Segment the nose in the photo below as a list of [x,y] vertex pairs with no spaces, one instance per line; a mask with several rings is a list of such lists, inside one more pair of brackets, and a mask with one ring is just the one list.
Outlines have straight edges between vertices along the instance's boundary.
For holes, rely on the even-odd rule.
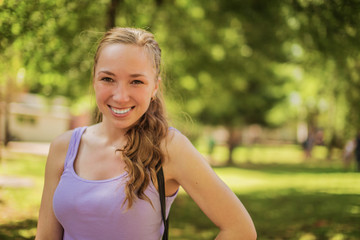
[[129,96],[129,91],[126,86],[127,85],[121,84],[123,83],[119,83],[114,87],[113,94],[113,100],[117,102],[121,103],[129,101],[130,97]]

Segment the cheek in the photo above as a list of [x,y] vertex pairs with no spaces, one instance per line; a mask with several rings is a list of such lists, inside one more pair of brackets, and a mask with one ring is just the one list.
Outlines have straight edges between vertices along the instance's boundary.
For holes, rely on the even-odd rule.
[[96,98],[97,103],[101,102],[102,101],[108,96],[108,93],[106,92],[109,92],[105,90],[107,89],[94,87],[95,98]]
[[142,94],[144,95],[139,95],[138,100],[138,101],[147,106],[150,104],[151,100],[151,96],[148,94]]
[[143,102],[145,101],[146,102],[151,100],[152,92],[150,88],[143,88],[141,89],[137,89],[133,92],[132,96],[136,97],[137,99],[142,101]]

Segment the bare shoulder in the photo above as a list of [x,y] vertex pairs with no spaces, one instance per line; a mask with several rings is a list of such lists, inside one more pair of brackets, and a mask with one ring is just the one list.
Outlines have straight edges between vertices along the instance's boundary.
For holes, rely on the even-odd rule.
[[74,130],[70,130],[56,137],[51,143],[49,152],[48,157],[47,164],[50,164],[57,167],[58,168],[62,168],[64,165],[64,163],[68,148],[73,131]]
[[[188,138],[176,129],[171,128],[168,132],[168,134],[164,140],[163,140],[161,148],[164,155],[163,167],[166,184],[165,191],[168,197],[169,196],[173,195],[178,189],[180,185],[182,185],[184,179],[188,172],[188,168],[192,165],[191,162],[201,157],[195,148],[188,139]],[[193,157],[197,155],[199,157]]]
[[165,160],[164,165],[165,171],[169,176],[167,177],[174,179],[178,179],[184,173],[188,172],[189,168],[197,164],[207,164],[205,160],[201,154],[196,149],[188,138],[176,129],[170,129],[167,137],[164,141],[163,147],[165,155]]
[[65,150],[67,150],[73,131],[74,130],[70,130],[56,137],[51,143],[50,148],[50,152],[52,151],[61,152]]
[[168,134],[163,143],[163,149],[165,149],[166,156],[168,161],[175,160],[180,153],[184,153],[188,151],[192,151],[195,149],[189,139],[179,131],[173,128],[171,128],[168,133]]

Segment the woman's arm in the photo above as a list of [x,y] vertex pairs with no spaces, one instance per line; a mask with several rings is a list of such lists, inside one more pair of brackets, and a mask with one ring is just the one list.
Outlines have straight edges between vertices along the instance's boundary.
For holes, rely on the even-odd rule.
[[216,174],[198,151],[193,146],[187,138],[178,132],[172,131],[174,134],[167,142],[167,159],[164,164],[164,170],[166,182],[169,188],[167,192],[174,192],[175,182],[182,186],[184,189],[215,225],[219,227],[220,232],[216,239],[222,240],[249,239],[256,239],[256,231],[251,218],[244,206],[237,197]]
[[53,240],[62,239],[63,233],[62,227],[55,217],[53,210],[53,196],[56,188],[58,184],[63,171],[65,159],[71,135],[71,132],[69,131],[58,137],[51,143],[50,149],[45,169],[45,178],[43,192],[39,214],[38,224],[37,229],[36,240]]

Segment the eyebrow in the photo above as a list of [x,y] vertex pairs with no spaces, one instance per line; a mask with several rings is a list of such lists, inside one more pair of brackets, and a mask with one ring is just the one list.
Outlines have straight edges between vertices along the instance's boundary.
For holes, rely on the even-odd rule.
[[136,78],[137,77],[144,77],[145,75],[137,73],[138,74],[130,74],[130,77]]
[[115,76],[115,74],[109,71],[103,70],[105,71],[100,71],[99,70],[98,75],[101,73],[104,73],[108,75]]
[[[136,73],[134,74],[130,74],[130,77],[136,78],[139,77],[145,77],[145,76],[144,74]],[[109,71],[103,70],[104,71],[100,71],[99,70],[98,75],[102,73],[104,73],[108,75],[115,76],[115,74]]]

